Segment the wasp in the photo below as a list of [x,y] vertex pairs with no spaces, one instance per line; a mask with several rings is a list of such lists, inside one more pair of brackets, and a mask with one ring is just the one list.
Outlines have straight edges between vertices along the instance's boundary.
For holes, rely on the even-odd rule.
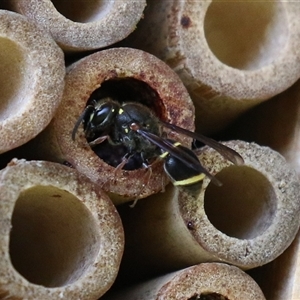
[[143,167],[149,168],[153,162],[163,158],[164,162],[164,170],[175,186],[189,186],[202,181],[206,175],[218,186],[222,185],[220,181],[212,175],[203,167],[194,151],[182,145],[178,142],[169,139],[164,136],[163,127],[192,138],[201,142],[213,148],[228,160],[237,165],[243,164],[243,158],[234,150],[212,139],[195,132],[190,131],[159,119],[150,108],[138,102],[118,102],[108,97],[103,99],[93,99],[86,107],[75,124],[72,133],[72,139],[75,140],[76,134],[82,122],[86,138],[90,145],[98,156],[114,167],[131,170]]

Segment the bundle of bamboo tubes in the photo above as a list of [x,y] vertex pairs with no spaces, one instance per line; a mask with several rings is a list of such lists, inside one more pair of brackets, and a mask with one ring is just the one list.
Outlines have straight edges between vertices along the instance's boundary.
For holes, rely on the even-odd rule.
[[[299,140],[298,131],[300,83],[300,6],[299,2],[207,1],[170,0],[154,1],[137,0],[97,1],[3,0],[0,4],[0,238],[0,299],[140,299],[299,300],[300,247],[299,236],[300,221]],[[224,141],[217,143],[192,133],[195,131]],[[127,111],[126,105],[131,105],[137,110]],[[122,116],[127,121],[118,127]],[[110,125],[100,131],[101,123]],[[173,162],[175,172],[166,164]],[[89,129],[96,121],[98,129]]]

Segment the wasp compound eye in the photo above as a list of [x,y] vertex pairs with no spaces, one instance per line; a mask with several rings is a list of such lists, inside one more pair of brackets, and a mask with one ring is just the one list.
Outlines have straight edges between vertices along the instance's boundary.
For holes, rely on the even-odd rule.
[[98,127],[105,128],[111,125],[113,121],[113,119],[115,115],[115,109],[110,105],[106,105],[108,104],[104,105],[103,105],[100,110],[96,110],[91,119],[90,122],[93,128],[94,127]]

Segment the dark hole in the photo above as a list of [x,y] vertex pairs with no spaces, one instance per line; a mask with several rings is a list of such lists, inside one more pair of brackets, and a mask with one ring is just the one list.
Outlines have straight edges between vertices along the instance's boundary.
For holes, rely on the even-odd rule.
[[132,78],[118,78],[108,80],[102,83],[101,87],[95,90],[91,95],[88,101],[88,103],[94,99],[99,99],[109,97],[120,102],[139,102],[143,104],[152,109],[159,118],[163,117],[164,109],[162,103],[156,91],[152,88],[146,83],[142,81]]
[[224,296],[217,293],[205,293],[207,294],[196,295],[188,299],[191,300],[229,300],[228,298]]
[[90,1],[82,0],[73,0],[71,6],[69,0],[51,0],[52,3],[60,14],[71,20],[75,22],[84,23],[94,22],[99,20],[104,17],[107,12],[110,8],[110,6],[113,1],[105,0],[88,0]]
[[263,232],[271,225],[276,209],[276,203],[273,199],[277,199],[270,182],[263,174],[252,168],[247,166],[231,166],[220,171],[216,176],[223,184],[221,187],[216,187],[211,183],[207,188],[205,194],[204,209],[211,223],[219,230],[229,236],[241,239],[250,239],[255,237]]
[[190,26],[191,22],[190,18],[187,16],[183,16],[181,19],[181,24],[183,28],[188,28]]

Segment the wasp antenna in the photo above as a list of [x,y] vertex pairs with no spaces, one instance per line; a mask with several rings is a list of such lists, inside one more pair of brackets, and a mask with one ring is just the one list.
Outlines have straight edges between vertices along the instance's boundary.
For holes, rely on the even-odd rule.
[[90,110],[94,108],[93,107],[92,105],[88,105],[84,110],[77,120],[74,126],[72,133],[72,139],[74,142],[76,134],[80,125]]

